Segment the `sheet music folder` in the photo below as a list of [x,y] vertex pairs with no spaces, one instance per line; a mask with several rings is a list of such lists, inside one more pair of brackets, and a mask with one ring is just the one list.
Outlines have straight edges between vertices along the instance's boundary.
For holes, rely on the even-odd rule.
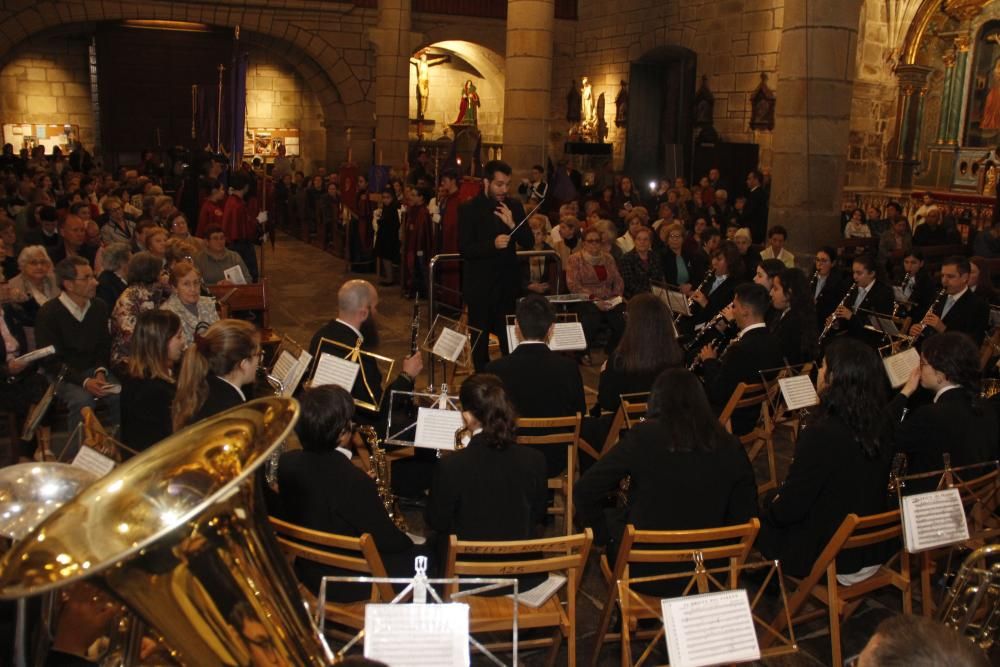
[[[352,347],[338,341],[326,338],[320,338],[310,373],[310,382],[312,385],[318,368],[324,353],[358,364],[358,373],[350,390],[356,406],[374,412],[380,411],[385,389],[396,363],[390,358],[360,349],[360,339],[358,344]],[[370,370],[372,363],[381,375],[381,382],[377,383],[367,377],[370,371],[366,371],[366,364]]]

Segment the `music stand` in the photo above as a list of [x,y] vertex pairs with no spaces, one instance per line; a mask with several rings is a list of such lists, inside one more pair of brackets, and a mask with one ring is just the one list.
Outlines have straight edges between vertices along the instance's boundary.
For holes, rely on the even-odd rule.
[[670,311],[672,317],[675,321],[681,317],[686,317],[691,316],[690,306],[688,304],[688,298],[683,295],[679,286],[674,285],[660,281],[651,281],[651,292],[665,303]]
[[[427,392],[392,390],[390,394],[390,408],[386,428],[384,443],[404,447],[416,447],[415,440],[418,414],[420,408],[440,409],[455,411],[460,411],[458,395],[448,395],[448,385],[442,384],[439,393]],[[405,399],[405,410],[401,399]]]
[[[316,357],[313,361],[310,379],[310,384],[314,385],[315,374],[324,353],[358,364],[359,369],[352,387],[346,389],[351,392],[355,405],[373,412],[379,412],[384,395],[384,388],[395,366],[395,361],[390,358],[370,352],[361,349],[361,343],[360,338],[356,345],[352,347],[340,342],[326,338],[321,338],[317,347]],[[366,359],[382,372],[382,384],[377,385],[377,396],[376,388],[372,387],[366,373],[365,364]],[[356,387],[361,393],[361,399],[354,394]]]
[[[321,633],[325,634],[327,586],[334,583],[387,584],[406,584],[405,588],[387,603],[391,605],[404,604],[422,605],[429,604],[446,604],[445,600],[440,596],[433,586],[468,584],[476,587],[468,590],[459,590],[451,596],[448,602],[460,602],[470,596],[506,589],[511,589],[510,599],[512,610],[511,644],[512,648],[510,667],[518,666],[518,613],[519,597],[518,580],[513,578],[486,578],[480,577],[430,578],[426,576],[427,558],[419,555],[415,560],[415,574],[413,578],[353,576],[326,576],[321,579],[316,609],[315,622]],[[505,663],[469,633],[468,642],[491,662],[499,667],[507,667]],[[340,661],[355,645],[365,637],[365,630],[360,630],[335,654]]]
[[282,339],[271,360],[269,367],[265,369],[266,380],[275,390],[275,395],[289,398],[293,395],[312,360],[313,356],[286,334]]
[[802,372],[807,366],[812,367],[811,361],[806,363],[762,370],[758,372],[765,387],[768,404],[772,417],[772,422],[775,422],[783,417],[786,412],[798,412],[800,418],[808,413],[808,408],[818,404],[818,402],[805,405],[789,410],[783,393],[781,380],[785,380],[802,375],[807,375]]
[[[581,326],[568,327],[565,325],[579,325],[578,313],[557,313],[553,332],[547,344],[552,351],[575,351],[586,350],[587,346],[586,339]],[[522,342],[516,335],[516,315],[506,315],[506,324],[505,328],[507,336],[508,350],[512,351]]]
[[[469,369],[472,365],[472,350],[478,343],[483,331],[466,324],[437,314],[420,348],[445,362],[455,364],[458,368]],[[453,350],[447,349],[450,345],[453,334],[464,336],[466,340],[460,351],[456,354],[452,354]],[[452,333],[445,333],[442,340],[442,332],[446,329]]]

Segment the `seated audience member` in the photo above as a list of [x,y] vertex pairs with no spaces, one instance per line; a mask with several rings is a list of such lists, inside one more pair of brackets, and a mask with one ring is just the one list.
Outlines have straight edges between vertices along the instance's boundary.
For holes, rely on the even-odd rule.
[[200,325],[210,325],[219,320],[215,298],[201,295],[201,277],[192,263],[182,261],[173,265],[170,272],[170,282],[173,292],[160,308],[171,311],[180,316],[182,335],[185,347],[193,343],[195,333]]
[[62,242],[47,249],[53,264],[57,264],[63,259],[69,256],[80,256],[87,260],[88,264],[93,268],[96,255],[96,248],[86,243],[86,222],[77,215],[67,215],[59,227],[59,234]]
[[879,624],[874,634],[858,657],[857,667],[989,667],[990,661],[980,648],[966,637],[935,620],[921,616],[895,614],[888,617]]
[[[550,302],[540,295],[532,294],[521,299],[516,306],[515,330],[521,342],[511,353],[489,363],[484,371],[498,376],[503,383],[509,398],[519,417],[533,418],[546,417],[562,417],[585,413],[586,405],[583,384],[578,366],[573,360],[549,349],[547,342],[552,335],[556,314]],[[553,477],[566,467],[565,451],[562,447],[542,446],[538,449],[546,456],[548,476]]]
[[843,232],[845,239],[849,239],[872,238],[872,233],[870,228],[866,223],[863,211],[859,208],[855,208],[851,213],[851,217],[845,225]]
[[711,254],[711,268],[713,275],[706,288],[696,290],[690,296],[694,303],[692,310],[692,320],[695,324],[709,321],[723,309],[732,302],[735,288],[742,281],[740,277],[741,271],[741,264],[738,250],[733,243],[725,243]]
[[[556,283],[556,276],[558,269],[557,261],[551,256],[534,256],[521,261],[521,281],[522,293],[549,294],[555,293]],[[536,215],[529,221],[534,239],[534,244],[532,249],[538,251],[553,250],[546,242],[547,235],[543,226],[546,221],[544,216]]]
[[133,450],[143,451],[173,433],[171,409],[175,394],[175,367],[181,358],[184,346],[180,319],[173,312],[162,310],[145,310],[137,316],[126,371],[123,375],[121,398],[121,435],[123,443]]
[[817,351],[816,346],[818,335],[815,310],[807,280],[801,270],[794,268],[787,268],[774,277],[770,291],[771,305],[776,314],[767,328],[776,336],[789,364],[796,365],[815,360]]
[[169,233],[169,240],[174,240],[187,241],[191,243],[200,250],[203,245],[203,240],[191,234],[189,224],[186,216],[182,213],[178,213],[170,220]]
[[[436,467],[426,510],[427,526],[438,534],[438,544],[442,550],[446,548],[448,535],[455,535],[461,540],[488,541],[509,541],[533,539],[539,536],[539,526],[545,520],[548,496],[545,457],[535,449],[515,444],[516,415],[499,378],[489,374],[476,374],[465,380],[459,390],[465,431],[472,437],[466,446],[440,460]],[[520,582],[526,588],[541,582],[542,577],[533,574]]]
[[635,233],[633,249],[624,255],[620,263],[620,268],[623,280],[623,294],[626,299],[630,299],[636,295],[649,292],[653,281],[664,282],[665,278],[659,253],[652,248],[652,231],[647,227],[642,227]]
[[111,316],[110,329],[112,337],[111,360],[113,368],[127,364],[131,338],[138,314],[143,311],[159,308],[169,295],[170,289],[160,282],[161,260],[148,252],[140,252],[130,258],[127,271],[128,285],[114,305]]
[[246,402],[243,387],[254,382],[261,354],[259,333],[253,325],[242,320],[224,319],[212,324],[201,336],[196,336],[194,342],[185,352],[177,382],[177,390],[172,410],[174,430],[178,430],[186,426]]
[[[300,417],[295,427],[302,449],[283,452],[278,463],[278,497],[281,517],[295,524],[314,530],[352,537],[370,534],[390,576],[409,577],[413,574],[414,545],[410,538],[394,524],[387,514],[374,480],[353,462],[353,399],[347,391],[334,384],[304,389],[299,396]],[[323,576],[350,576],[349,572],[335,570],[313,562],[297,560],[294,568],[298,578],[312,593],[317,593]],[[332,584],[327,589],[330,599],[341,601],[368,598],[369,587]]]
[[587,338],[588,347],[593,346],[600,326],[604,323],[612,329],[604,350],[609,354],[617,345],[624,327],[623,281],[613,257],[602,249],[602,236],[600,231],[592,228],[584,233],[584,249],[570,256],[566,266],[567,286],[571,293],[583,294],[590,298],[590,302],[579,304],[577,310]]
[[[26,363],[16,360],[21,356],[31,351],[23,326],[14,315],[13,305],[0,303],[0,340],[3,344],[3,362],[0,366],[0,403],[6,410],[11,411],[21,420],[27,416],[34,405],[42,398],[48,387],[45,377],[38,372],[38,362]],[[33,454],[39,458],[47,458],[50,435],[48,423],[36,433],[41,446],[36,451],[34,441],[28,443],[17,439],[17,444],[10,453],[10,459],[0,463],[4,465],[17,462],[17,452],[24,460],[31,460]]]
[[54,266],[44,247],[39,245],[34,245],[23,248],[18,257],[19,274],[8,281],[7,286],[10,292],[16,295],[13,314],[22,325],[28,328],[26,332],[30,341],[33,337],[33,328],[38,309],[48,301],[57,298],[60,292],[53,270]]
[[101,228],[101,238],[104,245],[120,242],[131,244],[135,231],[135,223],[125,215],[122,201],[117,197],[106,197],[103,203],[103,209],[107,217],[106,221]]
[[761,260],[760,254],[752,245],[752,238],[750,230],[744,227],[737,230],[734,234],[732,240],[739,252],[743,273],[737,277],[741,280],[751,280],[756,273],[756,269]]
[[1000,297],[993,285],[992,273],[989,264],[985,258],[980,256],[972,256],[970,260],[969,289],[975,294],[990,305],[997,305]]
[[[739,333],[720,359],[711,343],[698,352],[702,362],[706,394],[718,411],[724,407],[740,383],[759,384],[761,380],[759,372],[765,369],[772,369],[783,365],[784,355],[777,337],[768,332],[764,319],[770,304],[770,297],[765,288],[755,284],[743,284],[734,289],[733,312]],[[735,410],[732,416],[732,433],[742,435],[753,429],[760,412],[759,406]]]
[[[999,458],[997,414],[979,396],[979,349],[966,334],[947,332],[927,339],[921,347],[921,363],[890,403],[890,412],[894,415],[896,448],[907,455],[908,465],[907,472],[911,474],[944,469],[942,454],[949,452],[952,466],[961,466],[984,462]],[[923,405],[904,415],[908,400],[919,386],[934,393],[932,403]]]
[[677,286],[683,294],[690,295],[697,283],[702,279],[705,269],[705,264],[699,260],[699,256],[686,253],[684,249],[685,239],[684,227],[680,222],[674,222],[663,228],[666,238],[662,253],[663,279],[667,284]]
[[85,407],[95,409],[99,400],[109,407],[111,424],[119,424],[119,396],[115,391],[117,380],[109,370],[111,338],[108,328],[109,309],[102,301],[95,299],[97,280],[89,263],[83,257],[71,256],[60,262],[55,269],[56,280],[63,290],[58,298],[47,301],[38,311],[35,328],[36,345],[39,349],[53,344],[57,352],[42,362],[51,379],[60,373],[60,367],[65,365],[65,376],[55,392],[68,408],[67,429],[71,434],[81,420],[80,410]]
[[619,251],[623,255],[629,252],[634,248],[636,232],[641,228],[647,226],[649,217],[647,211],[644,207],[638,206],[631,209],[626,216],[625,220],[626,224],[626,230],[624,234],[616,239],[615,243],[618,247]]
[[[912,235],[908,221],[905,217],[900,216],[894,219],[890,227],[880,237],[877,258],[880,266],[888,268],[894,263],[898,263],[911,249],[913,244]],[[887,208],[887,211],[893,209]]]
[[761,251],[760,256],[762,260],[775,259],[779,260],[788,268],[792,268],[796,265],[794,255],[784,248],[787,237],[787,232],[785,228],[777,224],[768,230],[768,245]]
[[812,286],[814,303],[816,307],[817,321],[821,327],[843,297],[850,285],[836,265],[837,255],[835,250],[831,247],[822,247],[816,252],[814,264],[815,270],[810,282]]
[[962,242],[958,231],[954,226],[943,223],[941,210],[935,207],[927,212],[923,223],[913,233],[913,245],[918,246],[958,245]]
[[[627,432],[618,444],[589,469],[577,483],[574,495],[579,523],[593,528],[596,544],[606,544],[609,562],[613,565],[625,526],[630,524],[639,530],[698,530],[742,523],[757,515],[757,492],[753,469],[741,444],[719,424],[695,375],[684,369],[675,368],[664,371],[653,384],[646,419]],[[615,491],[625,476],[631,476],[628,502],[624,511],[611,513],[605,509],[606,498]],[[662,568],[632,565],[632,577],[642,577],[665,573]],[[651,593],[670,594],[671,581],[645,585]],[[680,569],[692,569],[689,564]]]
[[0,218],[0,263],[2,263],[2,280],[8,280],[16,276],[20,270],[18,267],[18,254],[21,249],[21,245],[17,241],[17,236],[15,226],[11,220],[4,218]]
[[207,239],[205,250],[195,258],[195,264],[206,285],[224,284],[222,285],[234,284],[226,278],[225,271],[234,267],[239,267],[245,281],[250,283],[250,275],[249,270],[240,255],[234,251],[226,249],[226,237],[221,227],[211,226],[206,229]]
[[975,255],[987,258],[995,258],[1000,257],[1000,217],[994,217],[990,226],[980,231],[976,232],[972,243],[972,251]]
[[565,268],[570,255],[577,251],[582,245],[582,236],[578,219],[572,215],[562,215],[558,224],[551,231],[549,245],[560,254],[561,264]]
[[904,274],[899,286],[909,305],[902,305],[898,314],[908,316],[914,321],[919,321],[924,315],[927,309],[933,301],[938,291],[929,273],[925,267],[924,255],[919,248],[912,248],[904,254],[902,263]]
[[[848,324],[844,329],[849,336],[863,340],[870,340],[870,334],[865,327],[869,322],[867,312],[891,314],[894,301],[893,290],[884,280],[877,280],[876,265],[874,259],[869,255],[860,255],[853,259],[852,268],[853,279],[858,288],[854,300],[837,306],[832,315]],[[843,294],[838,299],[843,301]]]
[[[623,254],[620,247],[615,243],[618,236],[618,232],[613,222],[609,220],[603,219],[597,221],[589,227],[585,229],[585,233],[592,230],[601,234],[601,247],[602,251],[610,255],[616,262],[620,261]],[[586,251],[585,247],[580,251]]]
[[114,242],[104,247],[102,257],[102,271],[98,277],[97,298],[101,299],[112,310],[118,299],[128,285],[128,265],[132,256],[130,245],[124,242]]
[[928,309],[920,323],[912,325],[909,333],[912,336],[921,334],[929,326],[934,331],[926,333],[942,333],[946,331],[961,332],[970,336],[976,344],[981,344],[989,322],[989,304],[969,289],[970,264],[967,258],[959,256],[953,256],[943,260],[941,268],[941,284],[947,295],[940,307],[934,311]]
[[[826,347],[817,382],[820,405],[799,434],[792,463],[786,478],[773,497],[764,502],[761,511],[761,530],[756,544],[767,559],[780,559],[784,572],[801,578],[809,573],[822,550],[849,513],[865,516],[887,510],[886,486],[891,456],[890,434],[885,413],[884,370],[876,352],[859,341],[839,338]],[[870,576],[879,568],[883,554],[860,547],[844,552],[837,559],[838,583],[849,586]]]
[[144,239],[144,250],[160,260],[161,268],[166,262],[166,255],[167,245],[169,238],[168,232],[164,228],[156,227],[147,232]]
[[148,218],[142,218],[136,224],[135,231],[132,240],[132,249],[133,253],[141,252],[146,250],[146,236],[154,230],[160,227],[152,220]]

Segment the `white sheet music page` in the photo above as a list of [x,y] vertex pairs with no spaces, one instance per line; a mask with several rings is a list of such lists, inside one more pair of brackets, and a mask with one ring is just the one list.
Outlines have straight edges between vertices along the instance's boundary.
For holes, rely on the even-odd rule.
[[282,397],[291,397],[294,393],[311,362],[313,357],[309,352],[302,351],[299,357],[295,362],[287,377],[283,382],[282,393]]
[[915,553],[937,547],[967,540],[969,536],[966,518],[959,491],[956,487],[944,490],[910,495],[902,498],[901,509],[904,531],[904,540],[908,552]]
[[455,450],[455,433],[464,426],[461,412],[457,410],[449,410],[421,407],[418,410],[418,414],[414,439],[414,446],[438,449]]
[[560,322],[555,324],[553,328],[553,334],[549,343],[550,348],[555,351],[575,351],[587,349],[587,343],[581,322]]
[[313,386],[319,386],[333,384],[341,387],[350,392],[354,385],[361,366],[357,363],[349,361],[328,353],[321,353],[316,368],[312,381]]
[[288,350],[282,350],[272,369],[272,375],[284,384],[287,382],[288,378],[296,363],[296,359]]
[[651,293],[665,303],[666,305],[670,306],[670,300],[668,294],[668,290],[662,287],[655,285],[651,285]]
[[80,447],[71,465],[75,466],[93,473],[99,477],[103,477],[113,470],[116,464],[114,460],[101,454],[92,448],[84,445]]
[[746,591],[741,589],[666,599],[661,600],[667,646],[671,667],[695,667],[751,661],[760,659],[760,652]]
[[785,404],[790,411],[814,406],[819,404],[819,398],[808,374],[784,378],[780,378],[778,382]]
[[469,638],[469,610],[467,604],[455,603],[440,604],[366,604],[365,611],[364,657],[380,661],[394,667],[467,667],[470,663]]
[[463,351],[468,340],[466,336],[446,327],[443,327],[432,349],[432,353],[442,358],[452,362],[456,361]]
[[244,285],[248,283],[242,269],[238,264],[223,271],[224,278],[231,283],[235,285]]
[[919,354],[915,348],[908,348],[908,349],[883,359],[883,363],[892,388],[897,388],[902,386],[908,379],[914,368],[918,367],[920,362]]
[[519,345],[521,341],[517,335],[516,330],[516,325],[511,324],[506,326],[507,335],[508,341],[508,348],[511,352]]
[[675,315],[680,314],[688,317],[691,313],[687,303],[687,299],[680,291],[668,290],[667,294],[669,300],[668,304],[671,310]]

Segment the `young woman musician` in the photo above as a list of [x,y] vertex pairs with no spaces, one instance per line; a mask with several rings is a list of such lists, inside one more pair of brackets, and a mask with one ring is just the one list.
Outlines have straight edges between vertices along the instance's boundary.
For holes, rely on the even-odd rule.
[[708,274],[702,286],[691,295],[691,300],[698,306],[692,310],[693,320],[695,324],[710,321],[715,315],[732,301],[736,284],[740,282],[738,277],[742,271],[739,251],[734,244],[727,242],[711,254],[711,265],[712,273]]
[[[887,501],[886,487],[891,453],[889,426],[885,414],[885,378],[882,364],[876,352],[862,342],[847,337],[830,342],[825,351],[817,382],[821,404],[799,436],[792,464],[785,481],[774,496],[763,504],[757,545],[767,559],[781,559],[784,571],[799,578],[808,574],[820,552],[848,514],[867,515],[885,511]],[[861,548],[851,550],[838,557],[838,581],[845,585],[867,578],[876,570],[882,554]]]
[[176,391],[174,368],[181,358],[184,344],[181,321],[175,313],[165,310],[148,310],[140,313],[136,320],[126,374],[122,381],[121,404],[121,435],[124,444],[133,450],[142,451],[173,433],[171,407]]
[[241,320],[225,319],[212,324],[201,337],[196,335],[194,342],[185,353],[177,385],[177,395],[173,407],[173,428],[178,429],[243,403],[247,400],[242,388],[254,380],[261,352],[259,334],[252,324]]
[[773,278],[770,291],[771,303],[776,315],[769,321],[768,326],[772,333],[778,337],[788,363],[794,365],[814,360],[817,356],[816,343],[818,336],[814,306],[806,277],[801,270],[794,268],[785,269]]

